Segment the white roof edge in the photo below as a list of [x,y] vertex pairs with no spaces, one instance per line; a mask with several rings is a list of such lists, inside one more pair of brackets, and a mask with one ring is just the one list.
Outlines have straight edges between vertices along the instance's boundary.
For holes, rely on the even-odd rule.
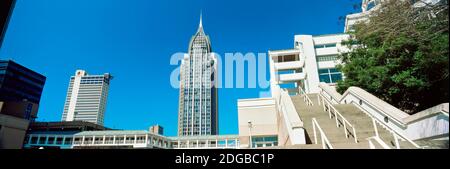
[[411,123],[428,117],[441,114],[442,113],[447,116],[449,115],[449,103],[442,103],[437,105],[421,111],[417,113],[406,118],[405,117],[405,122],[407,123]]
[[252,101],[267,100],[272,100],[275,98],[269,97],[265,97],[261,98],[252,98],[244,99],[240,99],[236,100],[239,102],[246,101]]
[[400,122],[405,123],[404,119],[410,116],[410,115],[401,110],[382,100],[368,92],[358,87],[353,86],[348,88],[346,92],[344,93],[342,98],[349,94],[347,93],[352,93],[360,97],[357,97],[364,100],[370,104],[381,110],[396,120]]
[[334,90],[327,84],[323,82],[320,82],[319,85],[320,88],[324,89],[327,93],[331,95],[331,96],[335,101],[340,102],[342,100],[343,96],[344,95],[339,94],[336,90]]

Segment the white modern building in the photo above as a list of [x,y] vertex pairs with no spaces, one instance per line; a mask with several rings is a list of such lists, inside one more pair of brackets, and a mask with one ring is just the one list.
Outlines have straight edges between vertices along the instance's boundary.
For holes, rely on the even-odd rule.
[[[448,119],[449,103],[443,103],[417,113],[410,115],[356,86],[350,88],[342,94],[338,93],[335,88],[336,82],[340,80],[345,80],[345,75],[337,70],[336,66],[342,63],[337,56],[350,50],[341,43],[350,37],[346,34],[316,35],[295,35],[294,40],[294,47],[289,49],[268,51],[269,55],[271,97],[265,98],[238,99],[239,137],[242,147],[248,147],[257,148],[261,147],[310,149],[325,148],[389,149],[412,148],[449,148],[449,126]],[[363,0],[362,4],[363,12],[347,16],[345,32],[350,31],[355,23],[362,21],[367,21],[370,12],[377,9],[384,0]],[[271,144],[254,144],[252,137],[268,137],[277,136]],[[419,7],[420,3],[429,2],[434,5],[438,0],[415,2],[414,7]]]
[[217,60],[212,52],[210,40],[203,30],[202,20],[200,16],[200,23],[197,31],[191,39],[189,46],[189,52],[182,61],[180,69],[180,85],[179,102],[178,125],[178,136],[213,135],[218,134],[218,106],[217,71]]
[[86,71],[82,70],[77,70],[74,76],[71,77],[70,82],[68,88],[67,95],[62,116],[62,121],[86,121],[101,125],[103,125],[107,99],[109,89],[110,81],[113,77],[108,73],[101,75],[89,75]]
[[[423,111],[410,115],[358,87],[351,87],[342,94],[336,92],[335,85],[338,80],[345,80],[345,76],[335,68],[341,63],[337,56],[341,53],[350,50],[340,42],[350,37],[344,34],[318,36],[304,35],[296,35],[294,41],[294,48],[285,50],[269,51],[270,77],[270,83],[271,97],[265,98],[238,99],[239,137],[242,147],[257,148],[261,147],[284,148],[354,148],[365,149],[436,148],[448,148],[449,133],[448,112],[449,103],[443,103]],[[265,141],[266,137],[270,141]]]
[[312,36],[310,35],[296,35],[294,39],[294,47],[290,49],[271,51],[267,52],[269,53],[270,76],[271,86],[278,85],[283,88],[285,88],[291,93],[300,93],[299,89],[303,89],[307,93],[317,93],[319,90],[319,83],[324,82],[334,86],[338,80],[342,80],[343,74],[336,69],[336,65],[340,64],[338,57],[339,53],[348,51],[347,47],[341,44],[342,41],[347,39],[350,37],[345,34],[333,34],[331,35]]

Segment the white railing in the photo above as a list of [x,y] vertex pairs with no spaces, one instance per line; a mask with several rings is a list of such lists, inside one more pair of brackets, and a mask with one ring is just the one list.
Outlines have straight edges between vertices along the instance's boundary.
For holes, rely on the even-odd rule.
[[[389,117],[389,119],[392,119],[397,123],[404,126],[407,125],[403,123],[402,120],[395,117],[384,108],[380,108],[380,107],[368,101],[365,97],[361,96],[354,91],[354,90],[358,89],[362,92],[367,92],[362,89],[361,89],[354,87],[350,87],[344,94],[340,100],[337,100],[338,104],[345,100],[348,95],[350,95],[360,100],[371,107],[373,109],[378,113],[382,114],[385,117]],[[388,131],[393,134],[396,148],[400,149],[399,139],[405,140],[417,148],[421,148],[421,147],[405,136],[401,133],[395,130],[390,126],[383,123],[380,120],[359,105],[352,101],[350,102],[361,110],[373,120]],[[320,88],[325,89],[321,90],[331,96],[333,94],[331,93],[327,93],[331,91],[326,90],[325,91],[326,87],[327,84],[321,83]],[[376,136],[380,136],[378,134],[378,130],[376,125],[374,122],[374,129],[376,133]],[[321,96],[322,100],[324,100],[328,101],[322,94]],[[333,108],[335,107],[330,106]]]
[[309,97],[304,90],[300,87],[298,87],[301,95],[302,95],[304,102],[309,106],[313,106],[313,103]]
[[[330,119],[332,119],[334,115],[334,117],[336,122],[336,126],[339,128],[341,125],[343,126],[346,138],[349,138],[349,135],[352,135],[356,144],[358,142],[357,138],[356,131],[355,127],[333,106],[323,95],[319,94],[321,98],[324,111],[328,112],[329,114]],[[350,132],[348,128],[352,129],[351,130]],[[339,116],[340,118],[342,120],[339,120]]]
[[312,121],[313,127],[314,139],[314,143],[317,144],[318,144],[317,138],[317,134],[316,127],[318,131],[319,129],[319,132],[321,140],[322,148],[324,149],[328,148],[329,149],[333,149],[333,148],[330,142],[321,128],[316,119],[317,118],[313,118]]
[[[397,133],[388,126],[383,124],[383,123],[378,121],[376,118],[372,117],[372,115],[368,113],[365,113],[372,119],[375,133],[375,137],[380,138],[379,135],[377,124],[377,123],[392,134],[394,138],[395,145],[397,149],[400,149],[400,144],[399,139],[401,139],[405,140],[411,144],[415,147],[417,148],[421,148],[421,147],[411,140],[406,137],[403,136]],[[385,142],[380,139],[380,141]],[[364,110],[363,112],[365,112]]]
[[372,149],[376,149],[376,147],[372,141],[373,140],[374,140],[385,149],[391,149],[385,142],[380,139],[380,137],[376,136],[371,137],[367,138],[367,139],[369,143],[369,148]]

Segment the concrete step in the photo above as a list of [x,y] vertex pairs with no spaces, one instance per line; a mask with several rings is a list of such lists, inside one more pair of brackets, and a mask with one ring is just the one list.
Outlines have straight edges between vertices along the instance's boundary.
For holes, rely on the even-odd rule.
[[270,147],[260,148],[261,149],[322,149],[322,145],[320,144],[297,144],[297,145],[281,146]]
[[352,143],[344,143],[332,144],[333,148],[336,149],[368,149],[370,148],[369,145],[368,141],[362,141],[364,142]]
[[[354,143],[353,137],[346,138],[343,126],[337,127],[335,117],[329,118],[329,113],[323,110],[323,105],[319,105],[318,102],[317,94],[308,94],[308,96],[313,103],[313,106],[308,106],[301,95],[291,96],[292,101],[299,116],[303,120],[307,139],[307,143],[312,143],[314,138],[312,123],[312,119],[316,118],[320,126],[333,146],[337,144],[337,148],[349,148],[353,147],[358,148],[369,148],[367,138],[375,136],[375,131],[372,119],[368,115],[353,104],[337,104],[333,105],[346,120],[355,127],[358,143]],[[388,145],[392,148],[396,148],[394,136],[386,129],[377,123],[377,127],[380,138]],[[400,141],[400,148],[415,148],[412,144],[406,141]],[[373,142],[376,148],[382,148],[382,146],[375,142]],[[351,128],[347,129],[352,132]]]

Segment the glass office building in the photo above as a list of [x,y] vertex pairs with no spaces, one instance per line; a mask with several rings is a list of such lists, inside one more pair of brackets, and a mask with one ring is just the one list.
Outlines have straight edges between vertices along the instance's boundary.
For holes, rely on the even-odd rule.
[[0,101],[3,105],[3,109],[0,113],[9,115],[25,119],[32,121],[36,118],[42,92],[46,81],[46,77],[21,65],[18,64],[11,60],[0,60]]
[[209,37],[204,33],[201,18],[199,27],[196,33],[191,39],[189,47],[189,54],[183,59],[180,70],[180,93],[179,100],[178,135],[182,136],[201,135],[214,135],[218,134],[217,88],[216,89],[217,61],[212,52]]

